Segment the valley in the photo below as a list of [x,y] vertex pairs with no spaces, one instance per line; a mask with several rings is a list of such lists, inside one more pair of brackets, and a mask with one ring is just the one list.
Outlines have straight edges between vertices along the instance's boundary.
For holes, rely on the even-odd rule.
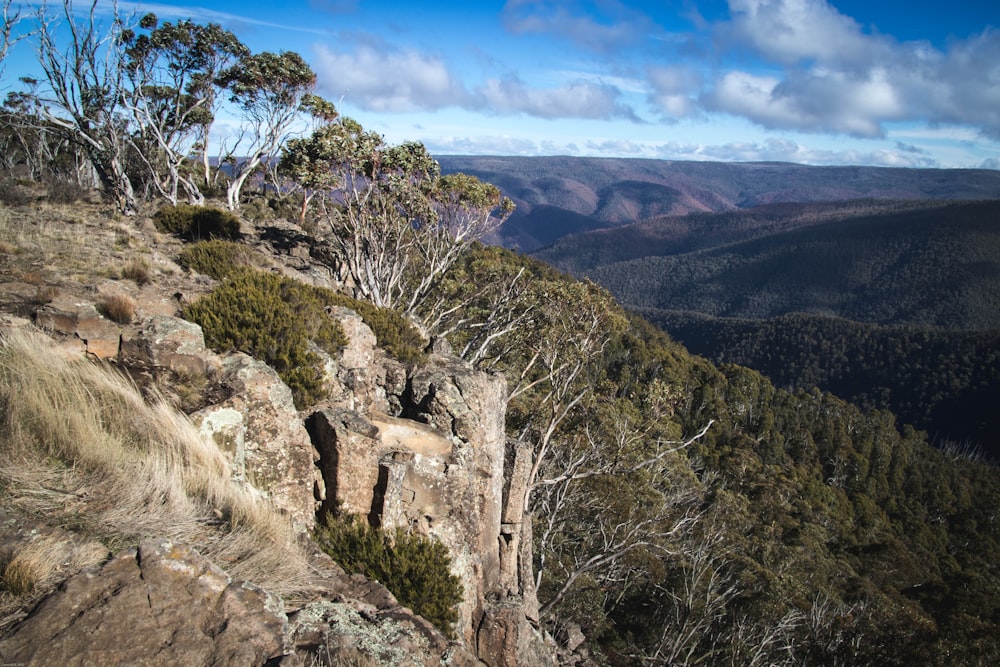
[[531,254],[557,268],[605,287],[625,306],[641,314],[693,352],[717,363],[737,364],[763,372],[775,385],[795,391],[819,387],[867,409],[891,410],[904,423],[923,430],[936,445],[993,460],[1000,459],[1000,425],[993,408],[1000,393],[1000,173],[981,170],[926,170],[760,164],[726,164],[560,158],[444,158],[444,169],[465,169],[501,184],[520,206],[495,241],[514,247],[533,246]]

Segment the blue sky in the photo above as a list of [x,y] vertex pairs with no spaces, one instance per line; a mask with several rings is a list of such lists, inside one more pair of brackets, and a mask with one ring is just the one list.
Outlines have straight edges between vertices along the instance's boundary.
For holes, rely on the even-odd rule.
[[[1000,10],[981,0],[882,2],[807,0],[765,0],[622,2],[617,0],[472,2],[335,0],[256,3],[178,1],[161,3],[119,2],[121,9],[156,12],[163,21],[184,18],[222,23],[254,50],[296,50],[318,72],[320,93],[337,103],[340,110],[393,142],[420,140],[435,154],[574,155],[710,160],[775,160],[820,164],[1000,168]],[[10,58],[7,79],[17,74]]]

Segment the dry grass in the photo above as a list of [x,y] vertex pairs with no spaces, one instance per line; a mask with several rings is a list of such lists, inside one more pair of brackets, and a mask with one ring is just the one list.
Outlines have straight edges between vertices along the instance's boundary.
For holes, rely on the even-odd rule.
[[[45,517],[49,522],[94,537],[113,549],[134,544],[144,537],[161,536],[189,543],[226,569],[233,577],[248,579],[281,595],[291,594],[307,583],[308,571],[289,522],[252,490],[232,482],[226,459],[214,444],[203,439],[187,418],[161,401],[147,403],[131,382],[113,370],[89,362],[68,360],[57,353],[43,336],[28,330],[0,331],[0,479],[4,502],[29,515]],[[10,577],[33,581],[40,575],[24,565],[25,576],[15,570]]]
[[53,285],[39,285],[35,297],[35,302],[40,305],[51,303],[59,294],[59,288]]
[[149,264],[144,258],[134,258],[124,265],[121,271],[122,278],[131,280],[141,287],[151,283],[151,272]]
[[64,536],[52,534],[39,537],[29,542],[15,552],[12,557],[3,568],[0,577],[0,585],[9,593],[15,596],[27,595],[56,583],[62,578],[63,573],[98,564],[107,558],[108,550],[92,542],[78,544]]
[[124,294],[113,294],[104,299],[99,305],[100,312],[113,321],[119,324],[127,324],[131,323],[136,314],[137,305],[135,300],[129,296]]

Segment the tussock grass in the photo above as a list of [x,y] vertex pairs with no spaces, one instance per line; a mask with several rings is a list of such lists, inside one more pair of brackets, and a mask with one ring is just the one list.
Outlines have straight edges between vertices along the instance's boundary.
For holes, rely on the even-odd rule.
[[15,552],[2,569],[0,576],[0,587],[14,596],[22,596],[58,582],[64,572],[98,564],[107,558],[108,550],[92,542],[78,544],[62,535],[52,534],[41,536],[29,542]]
[[[4,502],[24,513],[99,540],[113,550],[134,544],[145,537],[161,536],[190,543],[237,578],[248,579],[283,596],[307,586],[308,570],[289,521],[251,489],[232,482],[226,459],[214,444],[202,438],[187,417],[160,401],[147,402],[129,380],[108,367],[62,357],[41,334],[23,330],[0,330],[0,486]],[[25,565],[25,581],[39,579],[38,573]],[[15,569],[10,577],[22,577]]]
[[141,287],[147,285],[152,281],[151,270],[149,263],[145,258],[133,258],[126,263],[122,268],[121,273],[122,278],[131,280]]
[[102,301],[99,305],[99,309],[106,317],[119,324],[129,324],[135,318],[137,307],[136,301],[127,295],[123,294],[113,294]]

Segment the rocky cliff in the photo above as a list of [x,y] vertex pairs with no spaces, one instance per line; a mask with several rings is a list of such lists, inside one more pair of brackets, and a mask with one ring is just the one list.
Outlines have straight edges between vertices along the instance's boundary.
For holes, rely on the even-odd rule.
[[[178,317],[181,306],[212,288],[211,279],[184,271],[174,263],[180,244],[149,227],[113,224],[95,207],[88,214],[48,210],[46,227],[19,227],[19,212],[1,210],[3,331],[39,330],[54,341],[63,357],[103,362],[126,372],[149,394],[164,394],[185,410],[201,438],[223,454],[229,482],[279,511],[299,535],[297,548],[309,564],[310,580],[283,597],[230,574],[232,564],[207,560],[199,543],[183,543],[155,533],[123,536],[124,549],[94,547],[106,556],[86,558],[20,601],[21,606],[8,616],[0,646],[0,662],[33,664],[333,664],[348,658],[383,664],[451,664],[524,665],[553,663],[552,649],[538,629],[531,574],[530,545],[520,541],[526,464],[524,448],[504,437],[505,387],[503,378],[476,371],[438,345],[425,362],[409,367],[386,356],[358,314],[344,307],[331,310],[350,340],[337,355],[322,354],[327,399],[303,413],[296,409],[289,389],[269,366],[242,353],[220,355],[206,348],[200,327]],[[419,532],[445,543],[464,589],[454,641],[402,606],[380,584],[347,574],[312,546],[307,536],[319,517],[335,508],[364,516],[373,525]],[[289,227],[246,226],[246,240],[268,256],[271,270],[314,284],[336,287],[312,240]],[[9,568],[19,550],[52,528],[8,502],[3,565]],[[152,274],[147,283],[107,274],[139,254]],[[107,298],[116,295],[128,299],[135,310],[123,325],[107,317]]]

